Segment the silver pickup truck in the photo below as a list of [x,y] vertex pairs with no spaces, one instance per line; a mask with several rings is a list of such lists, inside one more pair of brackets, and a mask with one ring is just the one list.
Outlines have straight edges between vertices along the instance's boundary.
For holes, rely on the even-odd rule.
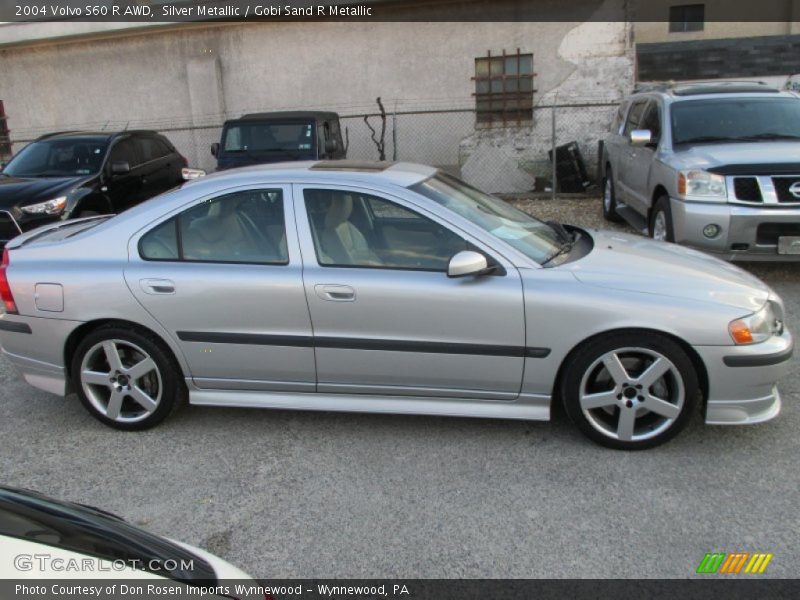
[[728,260],[800,260],[800,97],[792,92],[782,92],[764,84],[748,82],[717,82],[657,86],[633,94],[621,104],[609,136],[604,140],[600,168],[603,179],[603,212],[608,221],[625,221],[655,239],[693,246]]

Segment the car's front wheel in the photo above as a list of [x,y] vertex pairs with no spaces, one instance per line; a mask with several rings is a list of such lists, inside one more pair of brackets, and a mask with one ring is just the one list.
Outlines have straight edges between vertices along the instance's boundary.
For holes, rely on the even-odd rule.
[[112,427],[125,430],[143,430],[157,425],[170,413],[177,400],[185,394],[183,383],[179,378],[180,370],[174,360],[158,339],[149,334],[117,326],[100,327],[87,335],[78,346],[73,357],[71,368],[71,376],[81,402],[94,417]]
[[583,433],[598,444],[612,448],[634,450],[650,448],[666,442],[677,434],[687,423],[695,409],[698,393],[698,379],[692,362],[680,345],[666,336],[649,332],[612,334],[596,338],[579,349],[567,365],[562,378],[561,394],[567,414]]

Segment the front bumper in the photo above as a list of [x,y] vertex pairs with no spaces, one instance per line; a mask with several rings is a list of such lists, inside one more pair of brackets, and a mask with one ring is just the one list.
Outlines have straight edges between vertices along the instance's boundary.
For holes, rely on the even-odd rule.
[[[746,206],[724,203],[689,202],[671,198],[671,209],[674,236],[677,243],[692,246],[727,260],[758,261],[800,261],[800,254],[778,254],[777,235],[770,234],[769,229],[777,231],[787,231],[787,235],[800,235],[800,208],[789,208],[758,206]],[[703,229],[710,224],[717,224],[721,229],[720,234],[711,240],[703,235]],[[760,225],[766,225],[767,229],[758,230]]]
[[695,347],[706,367],[708,375],[708,394],[705,419],[706,424],[720,425],[761,423],[777,416],[781,407],[781,399],[776,383],[789,372],[793,350],[793,338],[787,330],[782,336],[772,338],[766,342],[745,346],[699,346]]

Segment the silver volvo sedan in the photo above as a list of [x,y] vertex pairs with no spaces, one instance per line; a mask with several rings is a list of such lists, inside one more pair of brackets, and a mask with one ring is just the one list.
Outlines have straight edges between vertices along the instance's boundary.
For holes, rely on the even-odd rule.
[[74,390],[91,415],[114,428],[134,431],[158,424],[186,397],[191,404],[547,420],[555,398],[583,433],[601,445],[623,449],[649,448],[674,437],[701,406],[707,424],[753,424],[776,417],[782,403],[775,383],[785,372],[794,346],[783,324],[783,302],[768,286],[739,268],[687,248],[634,236],[544,223],[433,168],[421,165],[338,161],[262,166],[233,170],[198,179],[113,217],[95,217],[43,227],[15,238],[6,245],[0,270],[0,292],[6,310],[0,319],[2,350],[31,385],[62,396]]

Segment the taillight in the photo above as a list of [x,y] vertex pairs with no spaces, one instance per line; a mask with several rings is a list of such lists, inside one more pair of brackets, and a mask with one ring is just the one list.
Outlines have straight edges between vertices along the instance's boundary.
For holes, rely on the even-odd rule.
[[7,248],[3,250],[2,261],[0,264],[0,298],[2,298],[6,313],[16,314],[17,310],[6,274],[7,268],[9,264],[9,253]]

